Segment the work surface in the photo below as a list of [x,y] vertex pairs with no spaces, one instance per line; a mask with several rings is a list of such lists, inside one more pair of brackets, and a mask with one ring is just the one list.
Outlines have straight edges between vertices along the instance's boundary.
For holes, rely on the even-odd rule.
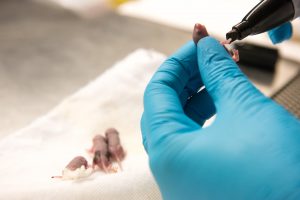
[[[147,156],[143,148],[139,124],[143,108],[142,104],[143,92],[147,83],[156,69],[165,59],[164,55],[152,51],[140,49],[134,52],[129,56],[115,65],[89,84],[65,100],[49,113],[37,119],[29,126],[5,138],[0,141],[0,199],[29,199],[48,199],[81,200],[85,199],[94,200],[155,200],[160,199],[160,194],[149,169]],[[97,134],[103,134],[108,127],[115,127],[120,133],[121,142],[127,154],[126,159],[122,162],[123,170],[117,173],[107,174],[97,171],[87,178],[75,181],[66,181],[50,178],[54,175],[61,175],[61,171],[73,157],[80,155],[85,157],[91,165],[93,157],[86,152],[91,146],[93,137]]]
[[[138,19],[122,16],[112,12],[108,12],[92,19],[85,19],[59,7],[36,3],[29,0],[1,0],[0,5],[0,112],[0,139],[29,124],[38,117],[45,114],[62,100],[90,81],[94,79],[115,62],[139,47],[155,50],[169,55],[191,38],[192,26],[190,32],[168,27]],[[250,77],[262,82],[262,88],[266,89],[273,81],[278,89],[282,84],[282,80],[275,82],[273,76],[260,71],[245,69]],[[288,77],[295,74],[294,66],[288,68],[284,66],[278,70],[281,77]],[[281,69],[291,69],[284,73]],[[278,75],[274,78],[278,80]]]
[[5,136],[27,125],[38,117],[45,114],[65,98],[95,78],[114,63],[139,47],[154,49],[167,55],[173,52],[191,37],[190,33],[132,18],[120,16],[112,12],[104,14],[93,19],[84,19],[68,11],[61,8],[34,3],[28,0],[1,0],[0,5],[0,103],[0,139]]
[[[178,30],[132,18],[122,17],[114,13],[108,13],[90,20],[80,18],[74,14],[56,7],[35,4],[22,0],[5,0],[0,2],[0,104],[2,117],[0,121],[0,138],[23,127],[40,116],[44,116],[12,136],[1,141],[2,176],[1,181],[1,196],[5,197],[29,199],[43,199],[47,198],[52,199],[87,199],[86,192],[90,192],[88,199],[99,199],[104,193],[111,199],[116,199],[120,200],[120,196],[130,199],[140,199],[142,194],[144,199],[159,198],[158,192],[148,168],[146,155],[142,148],[139,130],[139,120],[142,109],[141,103],[143,88],[156,67],[160,63],[156,63],[146,75],[143,70],[136,74],[118,69],[105,78],[90,84],[88,89],[82,90],[74,96],[63,103],[48,115],[44,115],[68,96],[98,76],[115,62],[139,47],[152,48],[168,55],[192,37],[191,33]],[[62,182],[58,180],[51,180],[50,176],[59,174],[62,167],[75,155],[84,153],[95,131],[102,132],[108,126],[117,126],[126,138],[122,138],[129,153],[124,165],[126,171],[109,178],[100,173],[94,175],[86,181],[72,182]],[[113,77],[118,77],[118,85],[113,81]],[[135,192],[128,196],[124,196],[128,191]],[[143,177],[146,179],[135,179],[131,177]],[[143,56],[152,56],[144,52]]]

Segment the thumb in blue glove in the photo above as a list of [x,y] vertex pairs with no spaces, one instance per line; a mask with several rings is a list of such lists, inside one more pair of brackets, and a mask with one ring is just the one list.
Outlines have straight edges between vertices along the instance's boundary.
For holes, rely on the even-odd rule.
[[[209,36],[200,40],[197,47],[191,41],[162,64],[149,83],[144,94],[144,111],[141,124],[145,148],[149,156],[150,166],[154,176],[160,188],[163,198],[168,200],[227,199],[300,199],[300,125],[299,121],[284,109],[260,93],[248,80],[218,41]],[[203,122],[217,112],[217,118],[212,125],[206,128],[202,128]],[[197,92],[204,84],[205,89]]]
[[269,31],[268,32],[269,37],[271,40],[273,44],[281,43],[282,42],[291,38],[292,36],[293,31],[292,30],[292,24],[290,22],[286,22],[280,26],[273,29]]

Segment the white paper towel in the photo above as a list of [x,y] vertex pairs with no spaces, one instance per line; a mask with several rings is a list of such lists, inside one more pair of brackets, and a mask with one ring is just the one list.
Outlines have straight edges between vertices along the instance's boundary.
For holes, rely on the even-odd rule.
[[[36,120],[32,124],[0,141],[0,199],[66,199],[79,200],[83,199],[94,200],[152,200],[161,199],[159,192],[149,169],[147,156],[143,149],[139,123],[142,111],[142,101],[144,88],[156,69],[165,59],[165,55],[149,50],[138,49],[134,52],[105,72],[98,78],[76,93],[65,100],[48,114]],[[99,172],[94,173],[90,178],[74,181],[63,181],[59,179],[51,179],[51,175],[60,175],[61,171],[72,158],[78,155],[84,155],[90,163],[92,159],[85,150],[90,147],[93,136],[98,133],[103,134],[108,127],[114,127],[119,130],[122,143],[127,152],[127,157],[123,163],[124,171],[119,173],[109,175]]]

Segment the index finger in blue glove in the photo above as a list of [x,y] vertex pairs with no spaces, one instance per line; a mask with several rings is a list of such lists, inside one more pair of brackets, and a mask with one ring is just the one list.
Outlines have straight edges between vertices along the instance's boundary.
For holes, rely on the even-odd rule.
[[251,109],[251,105],[255,105],[256,101],[262,99],[266,99],[251,83],[246,77],[240,70],[237,65],[223,47],[218,41],[211,37],[207,37],[200,40],[198,44],[198,60],[199,68],[203,82],[208,92],[212,98],[216,106],[217,114],[220,110],[229,109],[232,107],[236,107],[236,104],[240,106],[244,105]]
[[196,123],[191,120],[185,115],[182,104],[182,100],[183,96],[189,96],[185,94],[201,86],[192,86],[188,90],[187,86],[190,81],[195,83],[196,85],[200,82],[195,80],[191,81],[191,77],[195,76],[199,71],[197,61],[196,47],[193,42],[189,42],[173,55],[164,62],[152,78],[146,89],[144,96],[144,111],[142,121],[142,128],[144,144],[147,143],[147,147],[160,144],[163,140],[176,133],[181,133],[188,132],[199,127]]

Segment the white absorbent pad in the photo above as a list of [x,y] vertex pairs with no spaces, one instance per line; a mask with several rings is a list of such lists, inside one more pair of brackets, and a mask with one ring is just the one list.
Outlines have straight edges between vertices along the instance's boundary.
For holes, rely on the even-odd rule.
[[[41,117],[25,128],[3,139],[0,143],[0,199],[28,199],[51,200],[55,199],[74,200],[151,200],[161,199],[159,191],[148,166],[148,159],[142,145],[142,139],[140,131],[140,119],[143,109],[142,99],[144,90],[153,73],[166,57],[162,54],[149,50],[140,49],[131,54],[123,60],[116,64],[92,82],[68,98],[46,115]],[[127,157],[123,162],[123,172],[108,174],[101,172],[95,172],[90,177],[73,181],[57,179],[51,179],[52,175],[60,175],[63,169],[74,156],[83,155],[91,164],[92,158],[86,150],[91,147],[92,139],[95,134],[103,134],[108,127],[115,127],[120,133],[121,141],[127,153]]]

